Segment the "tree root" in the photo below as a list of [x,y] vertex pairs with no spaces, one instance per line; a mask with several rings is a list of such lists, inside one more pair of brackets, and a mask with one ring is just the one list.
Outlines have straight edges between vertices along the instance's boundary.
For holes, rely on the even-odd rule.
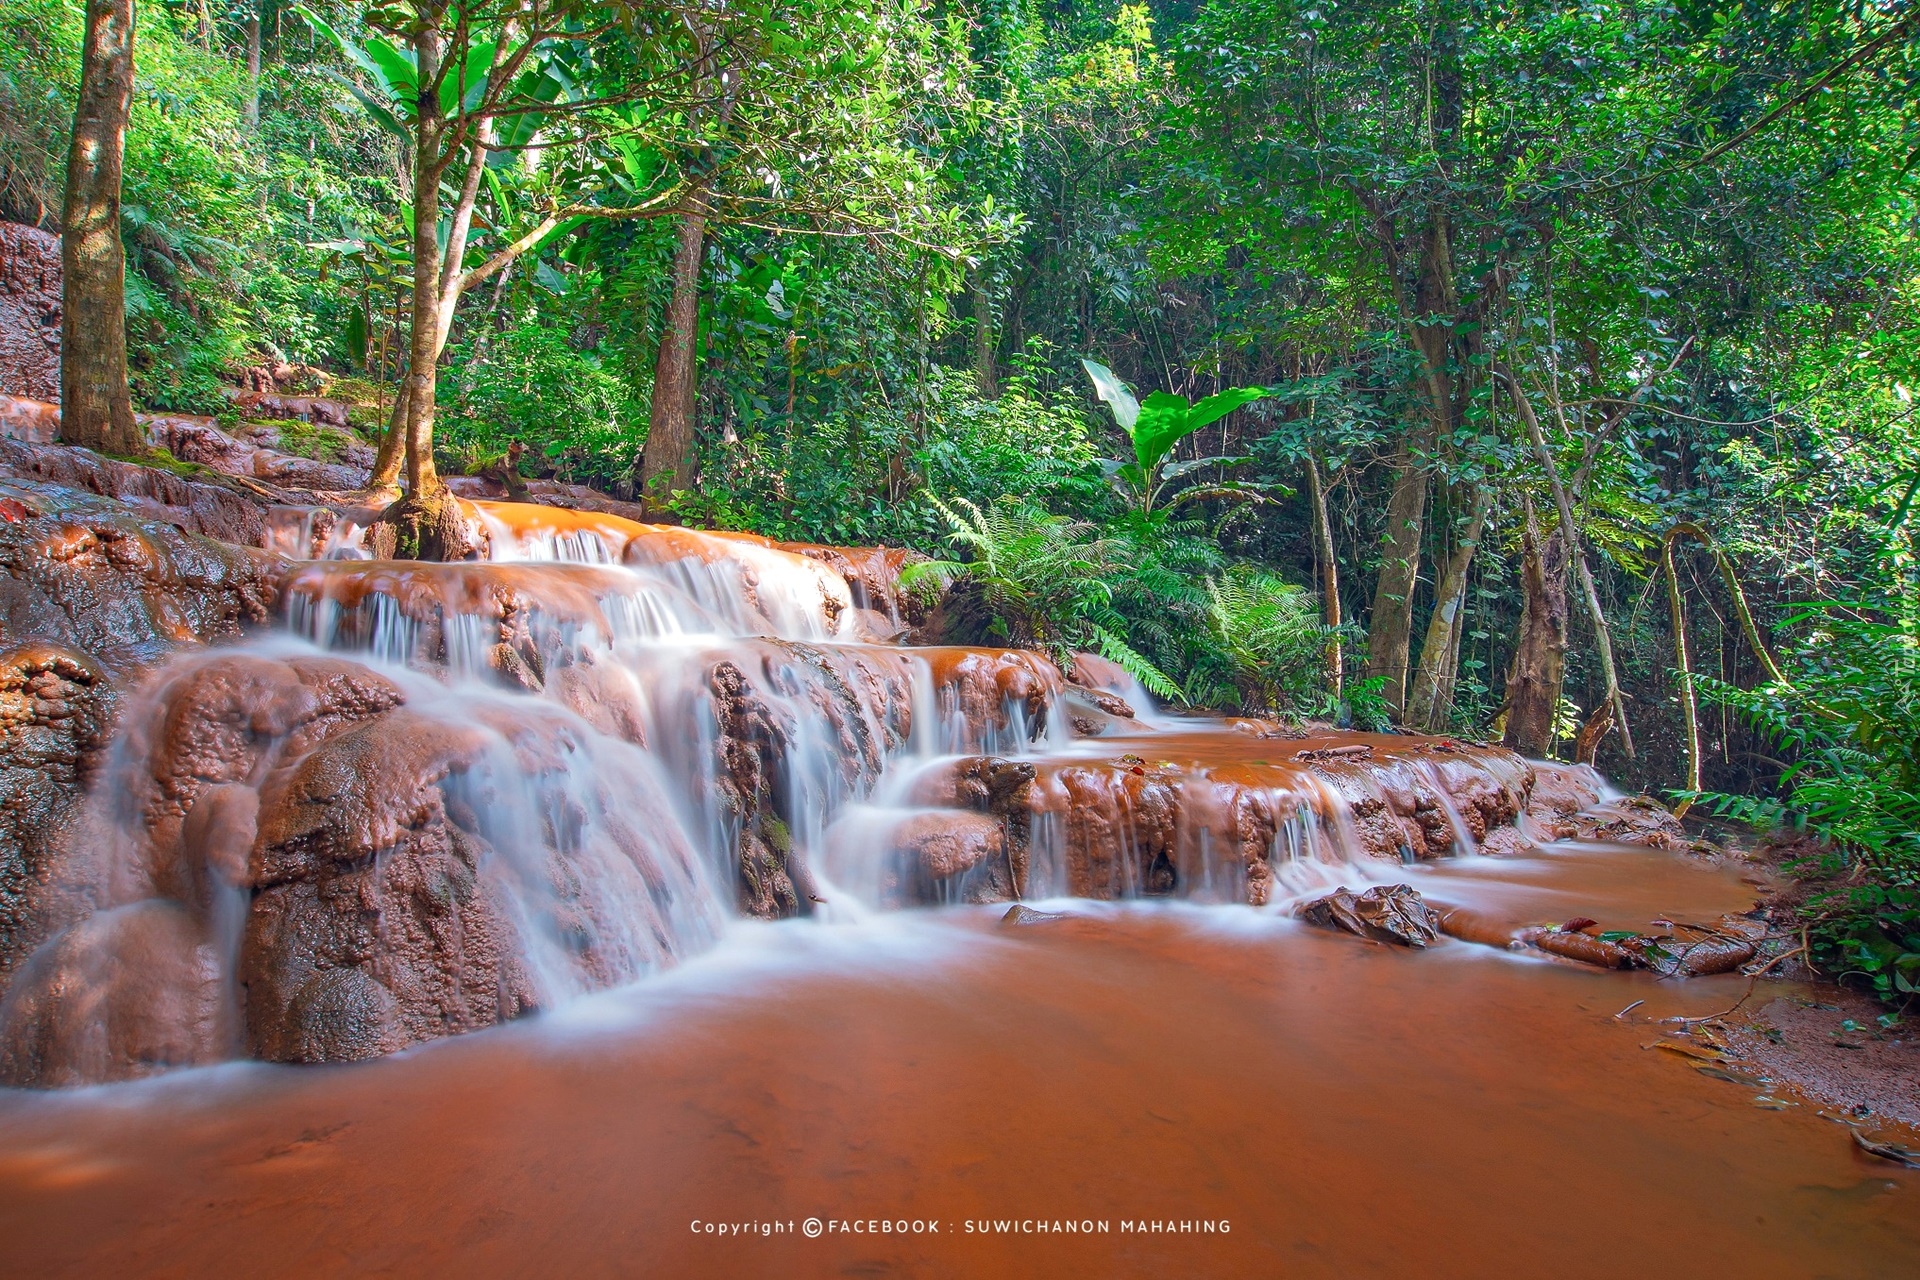
[[458,500],[444,487],[422,494],[408,493],[387,507],[367,533],[368,547],[376,559],[435,561],[473,560],[483,558],[486,548],[483,538],[476,537]]

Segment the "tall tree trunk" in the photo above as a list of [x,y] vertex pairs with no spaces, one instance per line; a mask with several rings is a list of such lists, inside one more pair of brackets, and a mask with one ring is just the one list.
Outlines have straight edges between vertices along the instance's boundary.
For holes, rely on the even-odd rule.
[[69,443],[116,454],[135,454],[143,444],[131,407],[125,341],[125,264],[120,232],[122,168],[133,78],[134,0],[88,0],[80,88],[69,157],[63,210],[62,398],[61,438]]
[[978,394],[985,400],[997,397],[995,361],[996,337],[991,299],[984,284],[976,274],[972,282],[971,297],[975,324],[973,338],[975,374]]
[[257,4],[246,20],[246,63],[248,82],[248,95],[244,108],[244,117],[248,126],[257,128],[259,121],[261,56],[261,24]]
[[403,380],[397,392],[395,402],[389,415],[385,433],[379,444],[369,482],[369,490],[390,490],[397,485],[404,460],[409,383]]
[[1451,317],[1459,310],[1449,231],[1444,213],[1434,212],[1422,234],[1411,297],[1396,268],[1394,275],[1396,299],[1421,359],[1428,420],[1415,448],[1414,438],[1404,438],[1395,458],[1395,481],[1388,508],[1382,562],[1369,623],[1368,676],[1386,679],[1381,691],[1397,715],[1404,715],[1411,641],[1413,596],[1418,581],[1429,475],[1418,453],[1452,434],[1455,411],[1455,379],[1450,367],[1454,335],[1451,322],[1422,323],[1422,317]]
[[[432,435],[435,415],[442,312],[440,280],[441,254],[438,233],[445,122],[436,92],[426,91],[418,95],[412,201],[414,215],[412,309],[408,376],[405,391],[405,455],[407,487],[415,499],[426,499],[441,487],[432,459]],[[441,51],[438,33],[424,26],[414,40],[419,83],[430,86],[437,80]]]
[[[1702,767],[1697,705],[1692,679],[1690,658],[1687,640],[1685,611],[1673,552],[1677,534],[1671,531],[1663,541],[1661,556],[1667,591],[1676,665],[1679,676],[1678,692],[1687,743],[1687,773],[1684,790],[1694,794],[1702,790]],[[1692,801],[1690,795],[1678,812],[1683,814]]]
[[1600,604],[1596,586],[1577,535],[1566,490],[1531,405],[1511,372],[1502,366],[1496,366],[1496,372],[1505,381],[1517,410],[1527,429],[1534,453],[1547,478],[1554,497],[1562,537],[1572,557],[1587,613],[1593,629],[1608,701],[1613,705],[1615,724],[1621,735],[1623,749],[1629,759],[1634,758],[1634,749],[1613,653],[1610,628]]
[[[473,126],[473,141],[470,146],[467,172],[450,226],[447,245],[437,273],[438,311],[432,328],[436,381],[438,359],[444,353],[463,291],[462,271],[475,208],[492,137],[491,122],[483,120]],[[398,481],[406,440],[412,381],[411,377],[401,386],[369,480],[369,490],[390,489]]]
[[1368,627],[1367,676],[1386,678],[1380,694],[1398,714],[1404,707],[1410,651],[1414,589],[1417,584],[1429,475],[1415,454],[1411,440],[1403,440],[1394,460],[1394,485],[1387,510],[1382,563],[1378,577]]
[[705,242],[706,212],[702,193],[697,189],[679,223],[673,267],[673,287],[660,342],[650,409],[649,432],[642,459],[642,496],[650,510],[662,510],[675,490],[691,489],[694,479],[693,387],[701,268]]
[[1469,521],[1449,560],[1446,572],[1436,591],[1435,606],[1423,644],[1419,666],[1408,701],[1406,722],[1429,732],[1442,732],[1451,710],[1458,667],[1458,653],[1464,629],[1464,602],[1472,560],[1479,545],[1492,500],[1492,486],[1484,483],[1476,486]]
[[1564,681],[1564,663],[1568,640],[1568,611],[1565,543],[1557,530],[1543,543],[1530,499],[1525,509],[1523,572],[1524,603],[1519,636],[1506,679],[1506,724],[1502,743],[1520,754],[1537,758],[1546,756],[1552,746],[1553,728]]
[[1323,605],[1323,619],[1328,632],[1325,654],[1325,676],[1330,695],[1337,702],[1344,697],[1343,684],[1344,655],[1339,629],[1342,623],[1338,570],[1327,507],[1325,488],[1316,459],[1310,454],[1305,461],[1315,529],[1315,546]]

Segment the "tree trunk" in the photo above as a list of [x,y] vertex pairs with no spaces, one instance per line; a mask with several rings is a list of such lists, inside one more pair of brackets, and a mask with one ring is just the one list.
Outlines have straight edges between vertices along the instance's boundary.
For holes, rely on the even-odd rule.
[[[432,459],[432,436],[435,414],[442,311],[440,281],[441,253],[438,237],[444,120],[436,92],[427,91],[418,95],[412,201],[414,215],[412,305],[408,379],[405,390],[405,464],[407,488],[416,499],[425,499],[441,486]],[[414,40],[419,83],[430,86],[437,78],[441,52],[438,33],[424,28]]]
[[972,283],[972,305],[975,324],[973,337],[974,357],[977,392],[982,399],[994,399],[997,395],[995,360],[996,338],[991,300],[985,286],[976,276]]
[[[1691,794],[1702,791],[1702,767],[1697,704],[1692,682],[1691,665],[1687,639],[1685,609],[1673,553],[1678,534],[1677,528],[1663,539],[1661,557],[1668,595],[1669,613],[1678,677],[1678,694],[1687,742],[1687,774],[1684,789]],[[1682,803],[1681,814],[1691,803],[1691,795]]]
[[397,486],[405,452],[406,428],[409,382],[402,381],[389,417],[385,433],[380,442],[368,486],[370,490],[389,490]]
[[1338,569],[1328,515],[1325,490],[1316,460],[1310,454],[1305,461],[1315,529],[1315,545],[1323,604],[1323,619],[1328,631],[1325,653],[1325,676],[1330,695],[1337,702],[1343,698],[1343,649],[1339,629],[1342,624]]
[[[437,275],[438,313],[432,325],[435,381],[437,386],[437,361],[444,352],[464,289],[461,282],[467,243],[492,135],[490,122],[482,120],[474,126],[467,173],[449,231],[447,245]],[[401,386],[369,480],[369,490],[389,489],[398,481],[410,408],[412,377]]]
[[63,296],[62,304],[61,437],[66,442],[109,453],[134,454],[143,446],[131,405],[126,356],[124,252],[120,235],[122,168],[133,78],[134,0],[88,0],[80,86],[68,163],[62,238]]
[[666,315],[658,355],[650,409],[649,430],[642,461],[643,499],[650,510],[663,510],[675,490],[691,489],[694,479],[693,389],[700,281],[707,215],[701,193],[696,191],[680,221],[673,265],[673,289]]
[[1408,701],[1406,720],[1410,726],[1441,733],[1450,714],[1458,667],[1458,653],[1464,629],[1464,602],[1471,564],[1480,541],[1491,503],[1492,487],[1481,483],[1476,489],[1467,526],[1449,561],[1445,574],[1436,591],[1435,606],[1424,641],[1419,666]]
[[249,127],[257,128],[259,121],[261,54],[261,25],[257,6],[249,15],[246,22],[246,63],[248,82],[248,95],[244,109],[245,121]]
[[1615,726],[1620,732],[1623,750],[1630,760],[1635,755],[1622,692],[1618,680],[1609,626],[1599,601],[1597,590],[1576,532],[1569,499],[1532,407],[1513,375],[1501,365],[1495,369],[1505,382],[1518,412],[1527,429],[1534,453],[1547,478],[1554,497],[1562,537],[1573,560],[1589,619],[1593,629],[1608,701],[1613,705]]
[[1378,575],[1368,630],[1367,676],[1386,678],[1380,694],[1398,714],[1404,708],[1410,649],[1414,590],[1417,583],[1429,474],[1415,456],[1411,441],[1403,440],[1395,459],[1395,481],[1387,512],[1382,564]]
[[1524,602],[1518,641],[1506,679],[1506,722],[1503,745],[1523,755],[1536,758],[1546,757],[1552,745],[1554,723],[1563,685],[1565,655],[1568,644],[1568,612],[1565,543],[1557,531],[1542,543],[1530,499],[1525,510],[1523,573]]

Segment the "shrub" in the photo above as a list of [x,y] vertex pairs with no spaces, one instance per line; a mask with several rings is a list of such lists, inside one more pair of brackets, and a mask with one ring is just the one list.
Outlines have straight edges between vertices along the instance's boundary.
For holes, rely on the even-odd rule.
[[457,349],[447,364],[453,375],[445,382],[447,417],[437,442],[452,468],[470,471],[501,455],[517,440],[565,480],[617,481],[632,472],[645,441],[646,408],[633,397],[624,381],[604,368],[594,354],[577,350],[560,329],[526,320],[492,339],[482,361],[474,358],[472,339]]
[[1794,871],[1819,885],[1805,907],[1812,961],[1831,972],[1863,980],[1883,999],[1902,1000],[1920,993],[1920,629],[1909,614],[1891,622],[1874,620],[1872,608],[1852,606],[1816,609],[1791,621],[1807,625],[1788,660],[1786,678],[1748,692],[1696,674],[1693,680],[1707,699],[1735,708],[1798,760],[1783,777],[1784,797],[1700,796],[1716,812],[1765,828],[1782,826],[1809,831],[1821,838],[1820,851],[1791,865]]
[[1316,603],[1306,591],[1252,564],[1237,563],[1217,577],[1207,579],[1208,617],[1213,636],[1229,659],[1243,706],[1299,711],[1317,703],[1327,635],[1318,618]]

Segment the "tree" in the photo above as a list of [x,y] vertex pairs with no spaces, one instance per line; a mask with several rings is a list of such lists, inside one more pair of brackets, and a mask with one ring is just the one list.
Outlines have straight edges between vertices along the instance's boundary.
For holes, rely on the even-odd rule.
[[125,257],[120,235],[122,170],[134,72],[134,6],[132,0],[88,0],[80,86],[68,162],[62,238],[62,438],[69,443],[121,455],[138,453],[143,443],[132,410],[126,355]]
[[[404,460],[407,493],[383,517],[395,555],[435,558],[463,554],[466,540],[458,509],[445,495],[432,455],[439,359],[447,346],[460,298],[574,219],[585,217],[657,217],[672,212],[680,185],[664,181],[630,205],[605,207],[565,181],[552,183],[530,226],[501,240],[485,257],[469,266],[466,253],[490,159],[530,147],[556,121],[578,121],[639,96],[633,91],[595,94],[581,73],[592,70],[596,43],[650,29],[660,16],[630,3],[612,8],[562,0],[419,0],[368,12],[368,39],[352,41],[307,9],[302,16],[337,45],[364,78],[349,85],[373,118],[405,142],[409,161],[412,298],[407,374],[370,482],[375,490],[390,488]],[[443,224],[442,186],[462,159],[459,187]]]
[[[671,293],[660,342],[650,405],[648,436],[642,466],[642,493],[651,506],[664,507],[674,491],[690,488],[694,474],[694,418],[697,401],[697,336],[700,284],[716,159],[711,146],[696,160],[684,205],[678,214],[671,272]],[[687,22],[706,72],[706,81],[716,87],[710,114],[715,134],[724,135],[733,113],[740,74],[723,55],[717,33],[697,16],[688,15]]]
[[[392,486],[404,458],[407,493],[388,518],[400,553],[444,553],[461,545],[457,509],[443,499],[432,456],[437,368],[465,293],[521,256],[589,221],[677,218],[676,298],[663,329],[654,421],[664,437],[647,462],[648,475],[690,476],[690,416],[701,248],[710,222],[758,226],[785,215],[822,234],[899,240],[956,258],[965,251],[958,214],[938,207],[917,157],[897,139],[898,87],[854,74],[893,65],[882,55],[895,16],[876,5],[729,4],[711,0],[605,6],[577,0],[423,0],[368,13],[369,38],[354,42],[306,11],[307,20],[332,38],[361,75],[352,87],[369,114],[405,141],[410,159],[413,300],[407,378],[371,481],[375,489]],[[492,197],[491,242],[468,262],[482,194]],[[512,200],[497,170],[530,154],[519,175],[528,189]],[[760,184],[759,192],[723,186],[725,177],[743,174]],[[454,192],[454,204],[443,210],[442,187]]]

